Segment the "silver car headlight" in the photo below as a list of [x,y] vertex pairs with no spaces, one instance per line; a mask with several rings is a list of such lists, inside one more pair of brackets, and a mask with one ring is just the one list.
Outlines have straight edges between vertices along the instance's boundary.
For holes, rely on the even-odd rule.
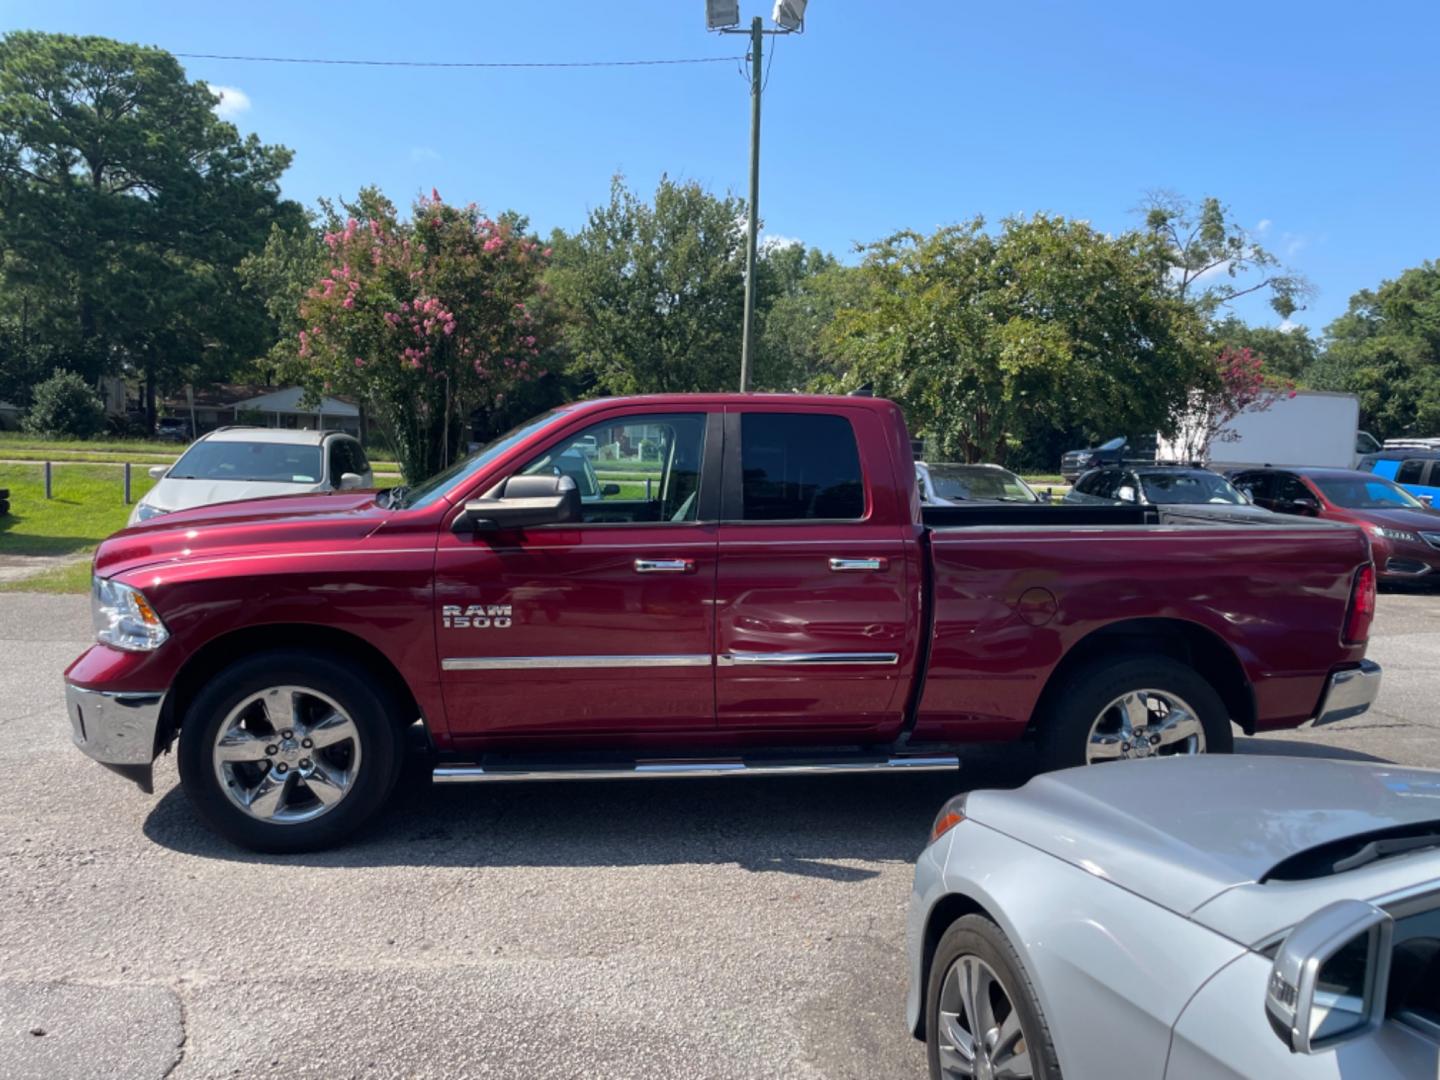
[[129,651],[149,651],[159,648],[169,637],[168,631],[161,619],[140,591],[110,579],[95,577],[92,582],[92,615],[98,642]]
[[962,794],[954,797],[947,801],[938,813],[932,826],[929,842],[934,843],[954,827],[964,821],[967,795]]
[[142,501],[135,506],[130,518],[129,524],[136,524],[170,512],[170,511]]

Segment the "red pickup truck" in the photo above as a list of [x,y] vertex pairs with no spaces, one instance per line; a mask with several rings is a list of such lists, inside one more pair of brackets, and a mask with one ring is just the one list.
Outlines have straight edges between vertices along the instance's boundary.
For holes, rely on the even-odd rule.
[[1332,721],[1364,712],[1378,691],[1379,667],[1363,659],[1376,588],[1368,541],[1358,529],[1278,518],[1275,525],[1158,523],[1151,508],[995,505],[921,509],[903,414],[887,400],[786,395],[673,395],[588,401],[546,413],[415,488],[275,497],[171,513],[113,535],[95,555],[96,642],[66,670],[68,713],[80,749],[150,791],[153,760],[177,739],[181,782],[203,817],[234,842],[261,850],[301,850],[336,842],[380,809],[420,741],[436,780],[951,767],[965,743],[1033,739],[1045,767],[1232,749],[1232,723],[1247,732]]

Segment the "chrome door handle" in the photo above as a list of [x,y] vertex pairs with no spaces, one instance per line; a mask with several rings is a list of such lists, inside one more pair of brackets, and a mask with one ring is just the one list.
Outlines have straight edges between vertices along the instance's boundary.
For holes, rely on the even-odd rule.
[[880,557],[860,558],[841,558],[831,557],[829,561],[829,569],[834,572],[861,572],[878,571],[886,569],[888,565],[888,560]]
[[686,573],[693,572],[695,564],[693,559],[649,559],[637,558],[634,562],[634,570],[638,573]]

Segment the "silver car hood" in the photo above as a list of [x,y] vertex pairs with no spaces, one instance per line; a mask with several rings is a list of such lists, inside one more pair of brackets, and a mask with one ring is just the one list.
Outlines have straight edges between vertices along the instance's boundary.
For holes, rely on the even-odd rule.
[[[1042,775],[1013,791],[975,791],[967,801],[966,816],[1188,917],[1225,890],[1254,883],[1290,855],[1346,836],[1408,823],[1440,820],[1440,772],[1394,767],[1387,764],[1240,755],[1108,763]],[[1263,885],[1266,894],[1309,888],[1313,883]],[[1354,888],[1362,870],[1343,875]]]

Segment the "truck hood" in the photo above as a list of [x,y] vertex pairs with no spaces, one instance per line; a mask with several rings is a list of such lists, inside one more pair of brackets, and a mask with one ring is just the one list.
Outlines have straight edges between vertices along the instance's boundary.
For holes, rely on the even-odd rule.
[[1354,516],[1379,525],[1400,530],[1411,531],[1440,532],[1440,513],[1405,509],[1387,510],[1379,509],[1349,510]]
[[100,545],[95,558],[95,573],[107,577],[158,564],[200,560],[236,554],[254,555],[259,548],[329,541],[340,543],[357,540],[373,532],[390,514],[376,504],[374,492],[343,491],[255,499],[204,506],[155,517],[114,534]]
[[[1039,849],[1187,917],[1220,892],[1256,883],[1290,855],[1358,833],[1440,819],[1440,772],[1396,767],[1378,763],[1258,756],[1179,757],[1088,766],[1043,775],[1012,791],[976,791],[967,799],[966,817]],[[1266,891],[1284,891],[1285,885],[1267,885]]]

